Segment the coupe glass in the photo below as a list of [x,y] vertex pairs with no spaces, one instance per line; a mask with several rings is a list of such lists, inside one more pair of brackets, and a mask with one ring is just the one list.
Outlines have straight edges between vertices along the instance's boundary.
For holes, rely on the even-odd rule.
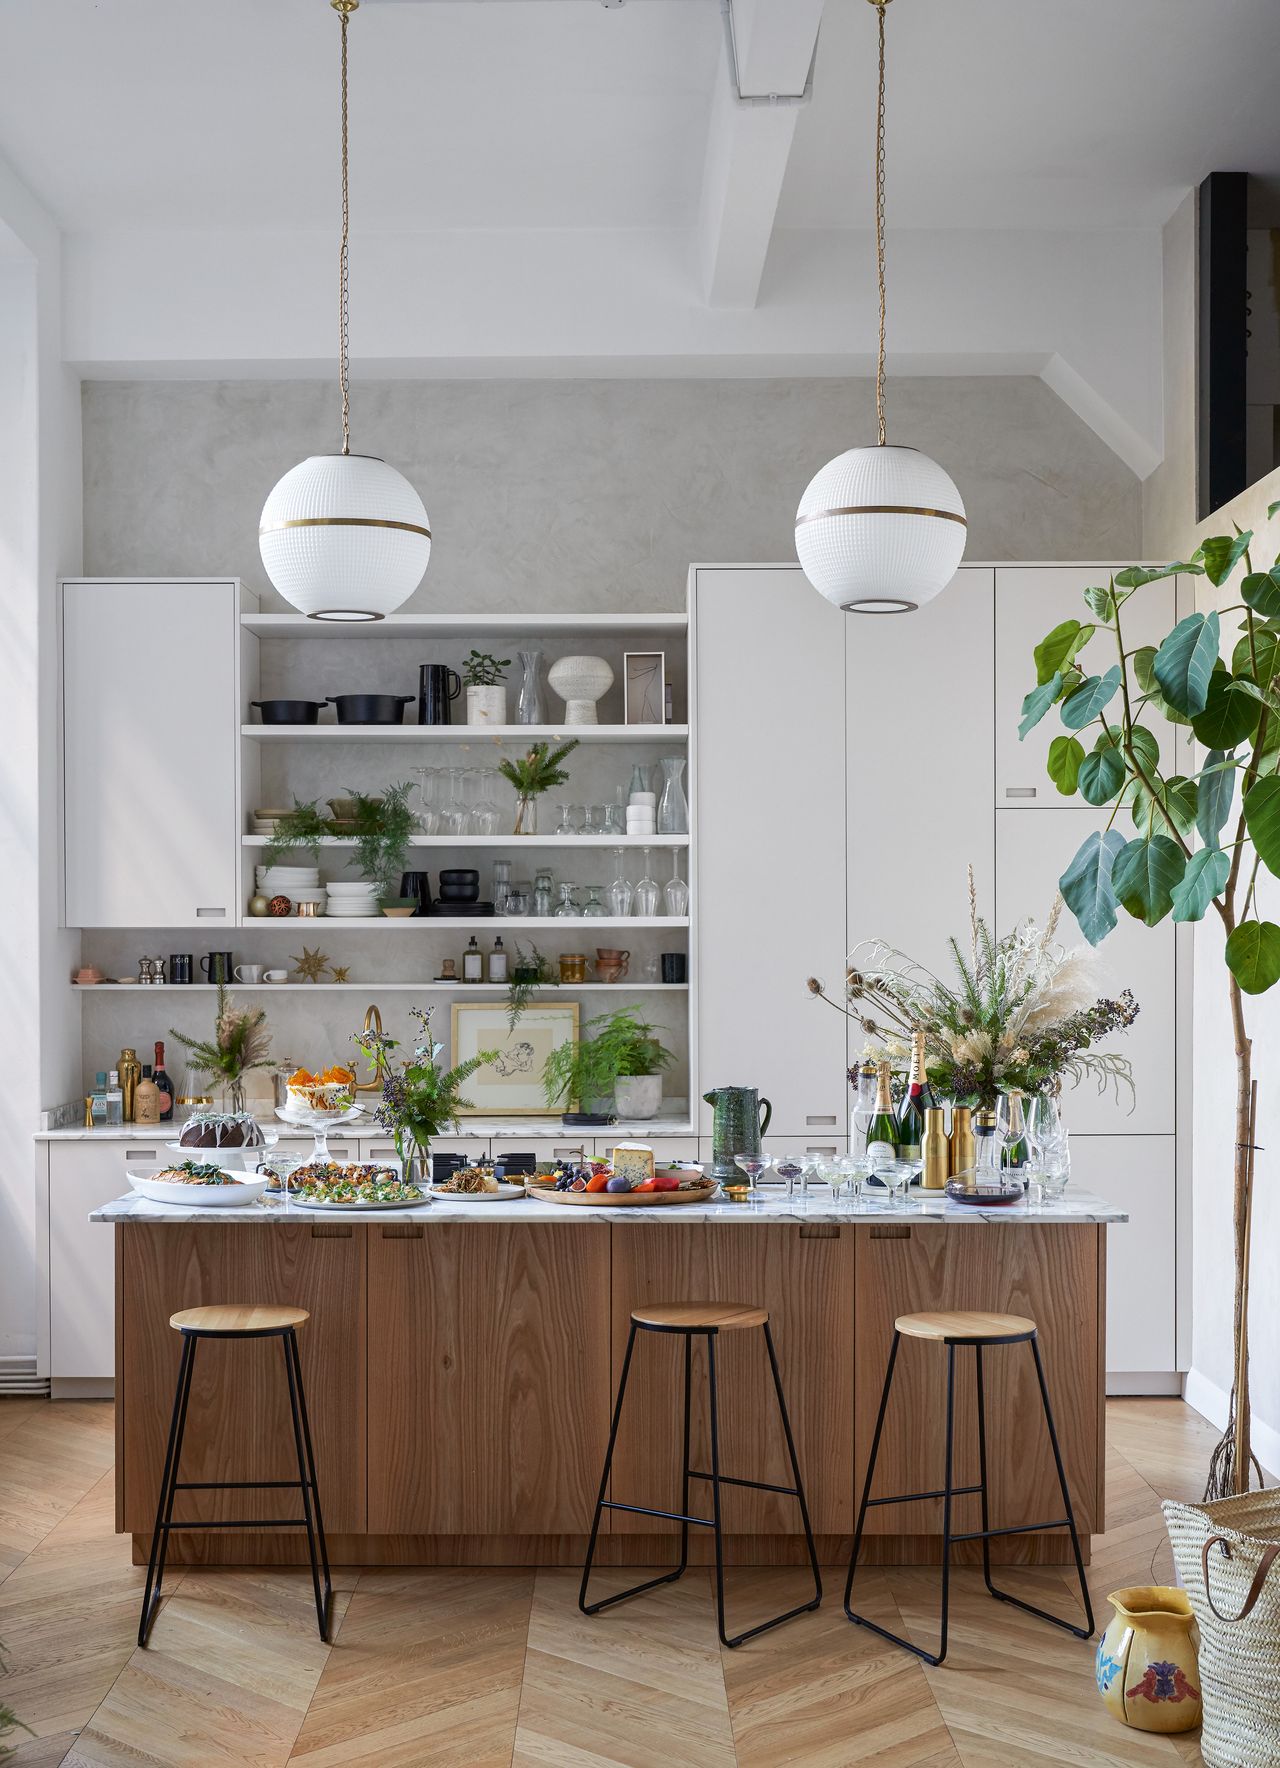
[[917,1159],[899,1159],[881,1166],[877,1170],[877,1174],[888,1188],[893,1205],[900,1207],[905,1203],[908,1188],[913,1178],[921,1172],[923,1163]]
[[626,861],[625,850],[620,847],[613,850],[615,865],[615,874],[607,889],[607,900],[610,913],[614,918],[624,919],[630,916],[634,889],[626,875]]
[[745,1175],[752,1193],[757,1190],[760,1177],[774,1164],[772,1157],[761,1152],[738,1154],[734,1155],[734,1163]]
[[[855,1204],[859,1201],[863,1192],[867,1169],[867,1163],[865,1158],[848,1155],[839,1155],[834,1162],[834,1169],[839,1181],[839,1189],[847,1191]],[[833,1194],[837,1194],[837,1184],[832,1183]]]
[[642,849],[643,859],[643,875],[634,888],[634,911],[637,916],[651,918],[657,915],[660,893],[658,882],[650,875],[651,849],[647,846]]
[[689,885],[679,876],[679,849],[672,852],[672,878],[664,887],[664,897],[667,914],[673,917],[684,917],[688,914],[690,895]]

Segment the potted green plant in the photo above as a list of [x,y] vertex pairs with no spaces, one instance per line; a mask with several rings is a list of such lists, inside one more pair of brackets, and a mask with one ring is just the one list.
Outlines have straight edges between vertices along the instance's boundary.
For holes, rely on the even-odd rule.
[[195,1039],[171,1027],[169,1035],[188,1051],[188,1066],[198,1073],[221,1081],[230,1097],[231,1112],[241,1114],[245,1109],[244,1077],[249,1071],[271,1067],[270,1036],[266,1023],[266,1011],[260,1007],[241,1007],[234,1005],[224,984],[218,986],[213,1039]]
[[544,987],[559,986],[559,977],[551,962],[531,940],[526,948],[523,942],[516,940],[508,984],[507,999],[509,1029],[513,1031],[537,990]]
[[277,819],[273,835],[269,838],[264,849],[263,860],[266,867],[274,867],[288,852],[299,851],[307,853],[318,864],[320,844],[334,832],[332,820],[319,814],[316,801],[300,802],[295,797],[292,809]]
[[647,1119],[656,1116],[662,1101],[662,1073],[675,1063],[675,1055],[661,1044],[656,1027],[640,1017],[636,1007],[624,1007],[590,1021],[582,1029],[590,1035],[552,1050],[543,1066],[543,1083],[548,1106],[566,1108],[576,1099],[583,1109],[607,1108],[611,1100],[621,1118]]
[[553,749],[546,741],[536,742],[517,760],[505,759],[499,763],[499,771],[517,792],[517,805],[513,834],[535,835],[537,831],[537,798],[554,787],[564,783],[569,776],[561,764],[579,744],[575,738]]
[[505,673],[511,659],[500,659],[473,648],[462,670],[466,691],[467,720],[469,724],[506,724],[506,704]]
[[438,1066],[444,1045],[432,1039],[431,1024],[434,1008],[413,1008],[410,1015],[418,1022],[419,1034],[409,1058],[394,1066],[388,1059],[400,1046],[399,1041],[374,1028],[354,1034],[354,1041],[367,1059],[375,1076],[382,1075],[382,1096],[374,1114],[380,1126],[391,1133],[406,1182],[430,1182],[430,1140],[449,1130],[457,1130],[459,1112],[472,1104],[462,1093],[466,1082],[479,1068],[495,1061],[497,1052],[485,1051],[445,1071]]
[[380,796],[352,792],[355,859],[367,879],[376,883],[383,903],[395,904],[399,899],[399,878],[404,869],[411,838],[417,826],[415,814],[410,807],[411,786],[408,782],[390,785]]

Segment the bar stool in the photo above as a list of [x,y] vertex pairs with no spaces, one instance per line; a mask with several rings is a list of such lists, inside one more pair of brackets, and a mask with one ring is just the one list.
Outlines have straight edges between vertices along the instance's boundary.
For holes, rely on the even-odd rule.
[[[1094,1619],[1072,1506],[1040,1354],[1036,1322],[1021,1316],[959,1311],[902,1315],[897,1318],[858,1516],[843,1604],[847,1618],[936,1666],[942,1663],[947,1653],[950,1557],[953,1542],[981,1539],[984,1581],[990,1595],[1086,1640],[1094,1633]],[[850,1601],[868,1507],[913,1502],[940,1497],[944,1500],[941,1601],[941,1640],[936,1656],[851,1610]],[[1065,1517],[1050,1521],[991,1528],[989,1515],[983,1348],[1023,1344],[1031,1346]],[[900,1343],[905,1336],[947,1346],[946,1442],[944,1487],[939,1490],[870,1498],[871,1489]],[[1060,1528],[1069,1529],[1087,1625],[1083,1628],[997,1588],[992,1581],[989,1542],[991,1538]],[[954,1416],[956,1347],[968,1345],[974,1348],[979,1454],[979,1484],[957,1487],[953,1485]],[[952,1499],[957,1495],[980,1493],[982,1529],[954,1534],[951,1527]]]
[[[679,1579],[688,1566],[689,1525],[710,1527],[714,1532],[717,1619],[720,1641],[730,1649],[798,1615],[817,1608],[822,1599],[822,1585],[811,1524],[766,1309],[738,1304],[689,1303],[651,1306],[633,1311],[579,1596],[581,1611],[590,1616],[657,1586]],[[634,1348],[639,1331],[681,1336],[684,1340],[683,1468],[681,1510],[674,1512],[605,1499]],[[729,1638],[726,1631],[721,1496],[721,1486],[738,1486],[797,1498],[816,1590],[813,1599]],[[790,1487],[726,1475],[720,1471],[716,1347],[720,1332],[762,1328],[794,1482]],[[681,1554],[678,1568],[589,1605],[586,1598],[603,1511],[616,1510],[681,1522]],[[693,1470],[690,1466],[692,1339],[701,1336],[707,1340],[711,1472]],[[690,1515],[690,1480],[708,1481],[712,1492],[712,1518]]]
[[[171,1315],[170,1326],[182,1334],[183,1346],[153,1535],[138,1638],[139,1647],[146,1647],[160,1599],[170,1533],[177,1530],[196,1531],[265,1527],[306,1528],[318,1626],[322,1641],[327,1640],[332,1587],[295,1329],[308,1322],[309,1314],[300,1308],[244,1305],[216,1305],[188,1309]],[[287,1379],[298,1474],[298,1480],[185,1482],[178,1478],[197,1344],[202,1340],[271,1338],[281,1338]],[[205,1522],[175,1521],[172,1514],[177,1490],[299,1489],[304,1513],[301,1518],[243,1519]]]

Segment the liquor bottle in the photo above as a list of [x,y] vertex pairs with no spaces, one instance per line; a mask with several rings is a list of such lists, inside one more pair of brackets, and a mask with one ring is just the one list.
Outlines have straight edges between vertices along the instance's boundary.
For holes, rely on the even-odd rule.
[[1029,1158],[1029,1148],[1024,1123],[1022,1091],[1013,1090],[1007,1095],[1009,1118],[1007,1139],[1003,1150],[1001,1163],[1003,1167],[1016,1170],[1026,1165]]
[[463,981],[467,983],[480,983],[483,979],[484,960],[475,935],[471,935],[463,957]]
[[922,1096],[924,1083],[924,1038],[922,1033],[913,1033],[911,1063],[908,1084],[900,1105],[897,1123],[897,1138],[898,1157],[905,1160],[920,1159],[925,1122]]
[[921,1180],[922,1190],[943,1191],[950,1175],[950,1145],[945,1128],[945,1112],[941,1107],[931,1106],[925,1112],[925,1126],[922,1145],[923,1170]]
[[165,1050],[163,1041],[156,1041],[154,1047],[154,1062],[152,1076],[154,1082],[161,1095],[160,1110],[160,1122],[172,1121],[174,1109],[174,1088],[165,1068]]
[[873,1173],[896,1159],[898,1127],[893,1107],[890,1086],[890,1064],[886,1059],[877,1064],[877,1093],[874,1111],[867,1130],[866,1157]]
[[952,1125],[949,1138],[950,1150],[950,1169],[953,1176],[970,1171],[976,1165],[976,1143],[972,1121],[972,1111],[970,1107],[957,1105],[952,1108]]
[[120,1127],[124,1122],[122,1095],[118,1070],[109,1071],[105,1099],[105,1126],[110,1127]]
[[132,1047],[126,1047],[122,1050],[118,1063],[117,1071],[122,1098],[123,1121],[127,1123],[134,1121],[134,1107],[136,1087],[141,1077],[141,1067],[135,1051]]
[[152,1077],[152,1065],[144,1064],[134,1093],[134,1121],[140,1125],[157,1125],[160,1121],[161,1095]]
[[490,983],[506,983],[508,979],[508,955],[500,935],[495,938],[494,946],[488,956],[487,978]]

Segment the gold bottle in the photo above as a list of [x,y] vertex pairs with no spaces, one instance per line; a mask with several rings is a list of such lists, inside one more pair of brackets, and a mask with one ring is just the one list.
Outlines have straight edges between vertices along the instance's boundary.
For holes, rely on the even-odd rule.
[[945,1128],[945,1110],[940,1107],[930,1107],[925,1110],[925,1126],[922,1144],[923,1169],[920,1188],[931,1191],[943,1191],[951,1171],[951,1148]]
[[976,1141],[973,1130],[971,1108],[957,1105],[952,1108],[952,1124],[949,1141],[950,1151],[950,1170],[952,1177],[970,1170],[976,1165]]
[[132,1123],[135,1119],[135,1106],[137,1085],[141,1078],[141,1065],[134,1049],[126,1046],[122,1051],[117,1065],[122,1099],[122,1116],[125,1123]]

